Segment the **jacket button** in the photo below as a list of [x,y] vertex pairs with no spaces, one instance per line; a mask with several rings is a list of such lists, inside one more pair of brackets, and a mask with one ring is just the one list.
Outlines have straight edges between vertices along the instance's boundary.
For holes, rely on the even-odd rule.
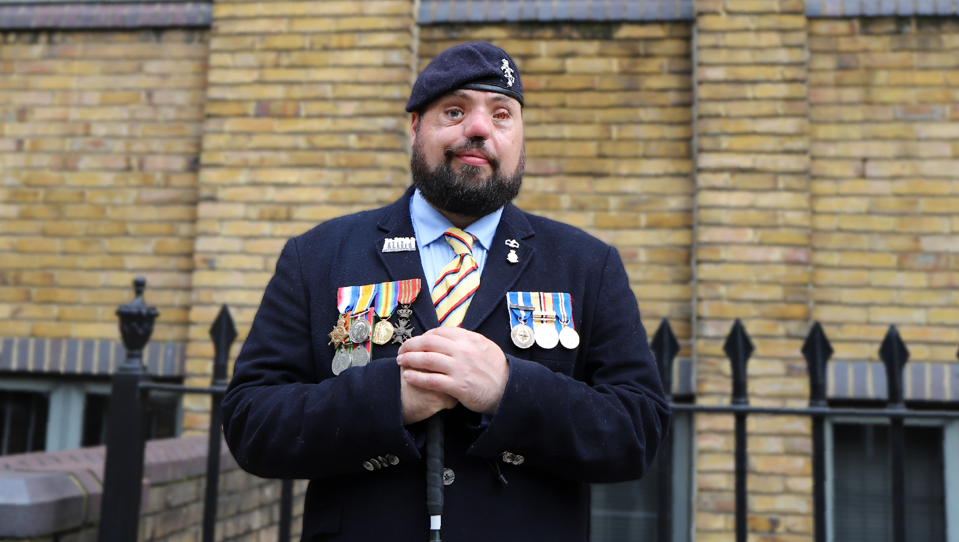
[[383,468],[383,464],[382,466],[379,461],[375,458],[372,458],[369,460],[377,470]]
[[391,465],[397,465],[400,461],[398,457],[392,454],[387,454],[386,457],[387,462]]
[[507,463],[512,463],[514,459],[514,454],[511,453],[507,451],[504,451],[501,455],[503,461]]
[[368,461],[363,461],[362,464],[363,468],[369,471],[373,471],[375,467],[374,467],[372,463]]
[[380,464],[384,467],[388,467],[390,465],[387,460],[387,459],[382,456],[378,456],[377,459]]
[[524,463],[525,459],[522,455],[516,454],[514,454],[514,458],[512,462],[513,465],[520,465]]
[[449,468],[444,468],[443,475],[442,479],[444,486],[448,486],[452,484],[455,480],[455,474],[453,470]]

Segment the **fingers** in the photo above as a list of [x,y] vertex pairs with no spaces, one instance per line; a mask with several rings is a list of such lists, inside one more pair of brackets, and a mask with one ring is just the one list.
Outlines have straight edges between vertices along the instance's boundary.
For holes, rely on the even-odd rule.
[[454,353],[457,345],[453,338],[447,334],[433,333],[437,330],[431,330],[422,335],[410,338],[403,342],[398,351],[400,355],[409,352],[435,352],[450,355]]
[[417,370],[407,370],[402,372],[402,378],[411,385],[422,389],[445,394],[450,395],[450,391],[454,391],[455,387],[455,382],[453,378],[448,375],[434,372],[425,372]]
[[447,355],[431,352],[418,352],[414,351],[401,354],[397,356],[397,362],[400,367],[433,373],[451,374],[453,358]]
[[[421,421],[441,410],[455,407],[459,403],[456,399],[446,394],[414,386],[405,378],[401,377],[401,403],[403,424],[407,425]],[[418,372],[410,369],[402,369],[403,373],[409,372],[414,373]]]

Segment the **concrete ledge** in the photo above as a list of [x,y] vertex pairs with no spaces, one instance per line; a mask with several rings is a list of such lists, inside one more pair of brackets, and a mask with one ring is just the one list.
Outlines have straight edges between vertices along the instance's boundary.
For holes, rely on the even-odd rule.
[[0,536],[24,538],[81,526],[85,519],[85,505],[86,497],[78,483],[67,473],[0,472]]
[[[89,448],[9,456],[0,458],[0,537],[26,538],[44,535],[95,523],[100,520],[105,451],[104,446]],[[208,437],[203,436],[150,441],[146,444],[140,509],[145,512],[150,508],[150,487],[205,475]],[[238,469],[237,464],[223,442],[221,446],[220,472]]]

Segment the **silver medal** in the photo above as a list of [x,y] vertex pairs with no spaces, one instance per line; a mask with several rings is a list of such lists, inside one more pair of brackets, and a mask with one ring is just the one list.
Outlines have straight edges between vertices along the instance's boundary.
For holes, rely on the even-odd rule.
[[351,367],[361,367],[367,365],[370,361],[370,355],[365,348],[361,347],[357,347],[352,351],[351,356]]
[[371,326],[365,318],[359,318],[351,323],[349,331],[350,340],[354,345],[359,345],[369,340],[371,331]]
[[515,345],[520,348],[527,349],[533,345],[535,341],[535,335],[532,329],[528,326],[522,323],[520,323],[513,327],[511,331],[511,338]]
[[552,349],[559,343],[559,336],[556,330],[553,322],[549,321],[536,327],[535,334],[535,340],[536,344],[545,349]]
[[350,353],[343,349],[339,349],[332,360],[332,371],[334,375],[338,375],[350,367],[352,362]]
[[563,347],[570,349],[575,349],[579,346],[580,338],[577,332],[571,327],[564,326],[562,330],[559,334],[559,340]]

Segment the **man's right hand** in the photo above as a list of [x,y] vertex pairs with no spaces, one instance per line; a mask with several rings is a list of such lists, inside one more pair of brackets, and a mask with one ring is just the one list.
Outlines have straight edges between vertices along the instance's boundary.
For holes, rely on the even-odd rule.
[[402,371],[415,370],[401,367],[401,392],[402,424],[409,425],[424,420],[441,410],[454,408],[458,403],[457,399],[444,393],[428,390],[411,385],[402,375]]

